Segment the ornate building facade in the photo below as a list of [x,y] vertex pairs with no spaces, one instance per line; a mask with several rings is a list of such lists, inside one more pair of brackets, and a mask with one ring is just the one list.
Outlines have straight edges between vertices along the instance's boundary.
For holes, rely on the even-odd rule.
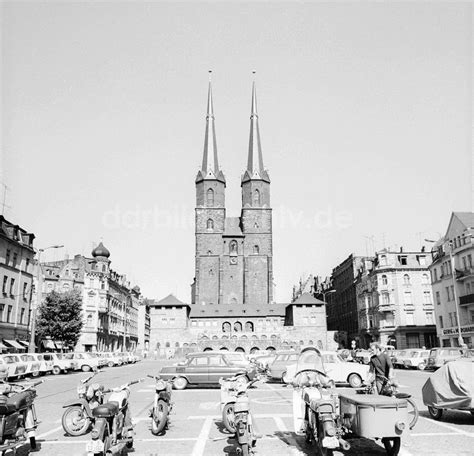
[[258,121],[256,88],[254,82],[252,90],[249,145],[246,168],[240,181],[242,200],[239,217],[228,216],[225,199],[226,179],[219,165],[211,83],[209,83],[204,147],[202,165],[195,180],[196,196],[195,221],[195,277],[191,289],[191,302],[187,305],[171,295],[159,301],[150,301],[150,349],[225,349],[249,351],[259,349],[287,347],[319,342],[322,347],[332,346],[332,334],[328,338],[324,303],[306,293],[290,305],[274,303],[272,210],[270,196],[270,177],[264,166]]

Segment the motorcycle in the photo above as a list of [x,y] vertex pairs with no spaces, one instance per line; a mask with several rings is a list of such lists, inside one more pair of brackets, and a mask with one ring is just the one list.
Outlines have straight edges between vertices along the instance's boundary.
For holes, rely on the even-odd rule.
[[91,440],[87,442],[86,447],[87,456],[99,456],[120,455],[125,446],[129,449],[133,447],[133,426],[131,420],[129,405],[130,386],[144,380],[142,379],[126,383],[116,388],[104,390],[104,394],[111,392],[107,402],[97,406],[92,410],[92,414],[95,420],[94,426],[91,432]]
[[236,376],[227,378],[222,378],[218,381],[221,386],[220,393],[221,398],[220,403],[222,416],[222,420],[225,427],[230,433],[234,434],[236,430],[235,427],[235,420],[234,407],[239,390],[246,386],[247,380],[245,375]]
[[167,425],[169,420],[169,415],[172,409],[171,397],[172,389],[172,382],[163,380],[160,376],[147,375],[148,377],[153,379],[156,381],[155,386],[155,394],[153,407],[150,411],[150,416],[152,419],[151,428],[153,435],[159,435]]
[[9,449],[14,451],[28,439],[32,450],[36,450],[36,429],[39,422],[37,419],[34,406],[34,400],[36,393],[35,387],[44,381],[40,380],[25,387],[25,385],[4,383],[0,384],[0,455],[4,455]]
[[250,414],[249,399],[246,391],[255,383],[261,379],[256,378],[255,379],[247,383],[238,390],[234,406],[235,426],[235,436],[238,444],[237,451],[237,456],[248,456],[254,453],[253,449],[259,436],[256,431],[255,427],[256,427],[251,412]]
[[62,417],[62,426],[67,435],[72,436],[79,436],[84,434],[88,431],[93,420],[92,410],[103,403],[103,396],[104,386],[98,383],[92,384],[88,384],[92,379],[99,372],[95,372],[82,380],[77,388],[78,399],[74,399],[63,406],[66,409]]

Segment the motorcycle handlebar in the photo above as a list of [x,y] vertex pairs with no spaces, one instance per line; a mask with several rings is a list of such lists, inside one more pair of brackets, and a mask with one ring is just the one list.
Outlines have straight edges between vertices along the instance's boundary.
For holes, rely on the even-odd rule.
[[147,374],[147,378],[148,377],[155,380],[160,380],[161,378],[161,376],[157,375],[159,376],[155,376],[153,375]]

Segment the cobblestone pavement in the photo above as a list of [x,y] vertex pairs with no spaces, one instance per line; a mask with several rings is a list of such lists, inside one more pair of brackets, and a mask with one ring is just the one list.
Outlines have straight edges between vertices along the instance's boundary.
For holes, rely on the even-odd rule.
[[[181,391],[173,391],[174,408],[169,428],[164,435],[155,437],[151,434],[148,413],[152,403],[154,391],[152,379],[131,387],[131,408],[136,426],[134,450],[128,452],[136,456],[181,455],[198,456],[235,455],[234,441],[223,429],[220,417],[218,388],[192,388]],[[414,396],[420,409],[420,419],[414,430],[403,440],[400,455],[471,455],[474,442],[474,419],[469,413],[457,412],[447,413],[439,423],[429,418],[421,399],[421,388],[429,373],[425,372],[398,370],[397,375],[402,391],[410,391]],[[250,391],[251,407],[263,438],[258,440],[256,456],[294,456],[317,455],[316,448],[307,445],[302,437],[295,435],[292,428],[291,407],[292,388],[276,383],[261,384]],[[84,373],[45,377],[45,383],[37,388],[38,396],[36,403],[37,413],[41,422],[38,431],[38,451],[34,453],[43,456],[85,456],[85,445],[88,435],[76,438],[65,436],[61,426],[62,405],[75,397],[77,385]],[[105,369],[95,379],[107,386],[117,386],[128,381],[158,372],[164,361],[145,360],[135,365]],[[380,443],[370,440],[354,439],[350,441],[352,448],[347,452],[335,452],[336,456],[377,455],[386,454]],[[30,455],[28,445],[16,452],[18,456]]]

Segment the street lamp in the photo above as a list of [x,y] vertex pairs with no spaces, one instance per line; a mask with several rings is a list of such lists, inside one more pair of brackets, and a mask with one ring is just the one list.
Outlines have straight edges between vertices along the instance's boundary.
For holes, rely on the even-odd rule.
[[53,245],[39,250],[37,250],[38,257],[37,262],[37,284],[36,303],[32,306],[31,319],[31,325],[29,347],[29,352],[34,354],[35,350],[36,315],[37,307],[41,304],[42,300],[42,295],[43,277],[41,269],[41,265],[40,261],[41,253],[49,249],[56,249],[64,247],[64,245]]
[[[461,333],[460,317],[459,306],[456,288],[455,267],[455,263],[453,255],[453,243],[449,240],[449,253],[451,269],[451,274],[453,285],[453,289],[455,305],[456,313],[456,319],[458,334],[458,343],[461,348],[464,343]],[[428,239],[425,239],[426,242],[434,243],[436,241]]]

